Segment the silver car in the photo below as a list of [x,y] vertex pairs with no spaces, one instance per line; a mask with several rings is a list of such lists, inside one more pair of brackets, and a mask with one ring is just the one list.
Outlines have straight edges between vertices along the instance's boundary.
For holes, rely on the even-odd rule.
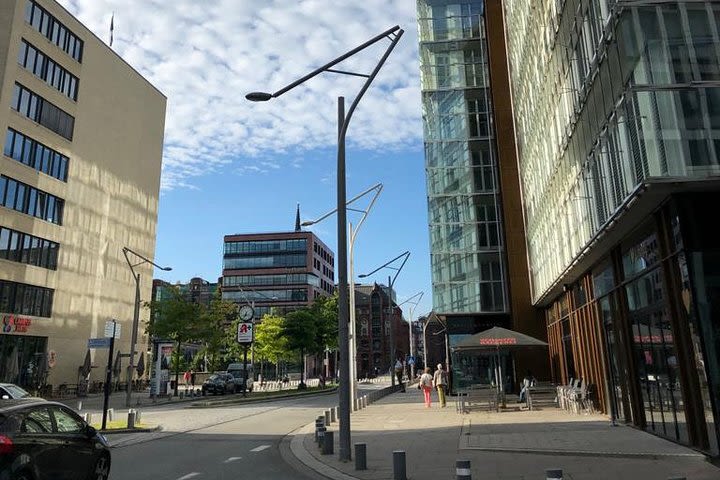
[[31,397],[31,394],[20,387],[14,384],[8,383],[0,383],[0,399],[6,400],[9,399],[18,399],[22,398]]

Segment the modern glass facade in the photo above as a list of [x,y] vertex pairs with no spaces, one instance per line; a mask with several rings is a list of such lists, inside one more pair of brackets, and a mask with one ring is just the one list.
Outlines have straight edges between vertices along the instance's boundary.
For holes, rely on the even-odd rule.
[[715,257],[720,245],[705,223],[715,215],[709,206],[720,201],[720,185],[715,178],[720,171],[720,3],[707,1],[509,0],[504,1],[515,116],[534,302],[545,308],[553,377],[558,383],[580,378],[591,386],[596,404],[614,417],[680,443],[691,445],[718,455],[719,388],[718,341]]
[[503,239],[503,228],[489,81],[488,58],[483,1],[419,0],[417,4],[420,46],[423,116],[431,253],[434,311],[454,314],[507,313],[509,309]]

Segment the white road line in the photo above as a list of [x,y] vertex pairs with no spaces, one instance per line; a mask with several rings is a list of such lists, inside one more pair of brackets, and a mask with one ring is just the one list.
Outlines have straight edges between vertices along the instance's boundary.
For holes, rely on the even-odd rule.
[[194,477],[201,475],[201,473],[197,472],[192,472],[179,478],[176,480],[187,480]]
[[242,457],[229,457],[229,458],[223,461],[223,463],[230,463],[234,461],[242,459]]
[[250,450],[252,452],[258,452],[262,451],[271,447],[271,445],[262,445]]

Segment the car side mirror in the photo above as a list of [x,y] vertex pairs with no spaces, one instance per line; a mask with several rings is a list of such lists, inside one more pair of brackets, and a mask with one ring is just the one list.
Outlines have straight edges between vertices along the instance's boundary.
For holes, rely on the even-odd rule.
[[89,425],[87,425],[85,431],[86,435],[90,438],[94,437],[97,433],[97,431],[93,426]]

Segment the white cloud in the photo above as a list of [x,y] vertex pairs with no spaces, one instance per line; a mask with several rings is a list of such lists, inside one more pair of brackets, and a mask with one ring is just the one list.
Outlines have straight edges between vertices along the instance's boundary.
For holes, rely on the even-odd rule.
[[[262,158],[276,153],[335,145],[337,132],[337,95],[346,95],[346,109],[363,82],[361,78],[325,73],[268,103],[249,103],[243,95],[254,90],[275,91],[397,23],[407,31],[358,107],[350,126],[347,141],[372,150],[398,149],[419,142],[421,130],[415,2],[404,0],[360,0],[341,2],[326,0],[218,0],[210,2],[191,0],[58,0],[103,40],[109,38],[110,16],[114,12],[114,50],[168,96],[163,176],[162,183],[165,189],[191,186],[193,178],[226,168],[231,162],[238,172],[266,171],[281,167]],[[369,74],[389,42],[385,40],[335,67]]]

